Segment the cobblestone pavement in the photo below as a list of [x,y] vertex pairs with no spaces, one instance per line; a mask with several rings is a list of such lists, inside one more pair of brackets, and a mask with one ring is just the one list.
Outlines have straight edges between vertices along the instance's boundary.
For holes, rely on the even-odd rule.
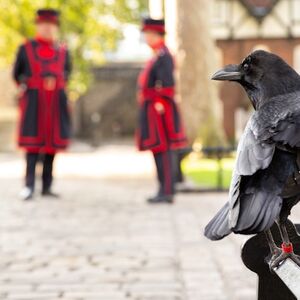
[[[226,199],[226,194],[179,194],[175,205],[148,206],[143,199],[153,191],[153,180],[147,179],[125,178],[116,180],[101,178],[74,178],[63,176],[57,180],[56,189],[62,192],[61,200],[53,200],[36,197],[35,201],[25,203],[17,198],[21,179],[12,177],[5,179],[3,172],[0,181],[1,196],[0,203],[0,299],[34,300],[38,299],[93,300],[249,300],[255,300],[256,277],[244,267],[240,259],[240,246],[245,238],[232,235],[223,241],[215,243],[210,242],[203,237],[201,231],[208,220]],[[299,208],[295,215],[300,220]]]

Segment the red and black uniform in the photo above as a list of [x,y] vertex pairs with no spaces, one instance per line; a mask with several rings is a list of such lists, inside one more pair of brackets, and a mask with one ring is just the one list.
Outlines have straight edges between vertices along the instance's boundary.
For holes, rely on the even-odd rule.
[[138,80],[139,126],[137,133],[137,139],[138,147],[141,151],[146,150],[151,150],[154,155],[160,186],[159,195],[172,195],[174,192],[174,160],[172,153],[174,150],[186,147],[186,139],[177,105],[174,99],[174,64],[172,56],[163,42],[157,46],[155,57],[148,62],[145,68],[141,73]]
[[13,71],[13,76],[18,85],[22,85],[23,94],[20,97],[20,116],[18,142],[19,146],[25,149],[27,153],[27,163],[26,186],[33,189],[35,165],[38,159],[39,154],[43,154],[44,158],[44,168],[43,177],[44,189],[49,189],[52,181],[52,165],[55,153],[60,150],[64,150],[68,146],[71,133],[70,118],[67,98],[65,91],[66,84],[71,71],[70,57],[66,48],[53,42],[39,38],[28,41],[23,45],[19,49]]

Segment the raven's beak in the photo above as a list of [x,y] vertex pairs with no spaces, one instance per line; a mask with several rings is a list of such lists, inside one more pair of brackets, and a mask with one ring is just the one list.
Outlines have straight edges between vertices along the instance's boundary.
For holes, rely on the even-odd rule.
[[222,69],[218,71],[212,76],[212,80],[229,81],[236,81],[241,79],[242,75],[239,69],[239,65],[227,65]]

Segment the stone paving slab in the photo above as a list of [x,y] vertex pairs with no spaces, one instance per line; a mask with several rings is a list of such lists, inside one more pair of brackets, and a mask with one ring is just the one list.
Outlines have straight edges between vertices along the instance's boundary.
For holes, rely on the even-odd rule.
[[[256,292],[256,276],[243,266],[240,257],[240,246],[246,238],[232,235],[222,241],[213,243],[203,237],[202,230],[209,219],[227,198],[226,194],[213,193],[207,194],[179,194],[174,205],[148,206],[144,200],[155,187],[151,180],[129,178],[116,180],[77,178],[60,178],[54,186],[63,194],[60,200],[43,199],[37,196],[34,202],[23,202],[17,197],[21,181],[16,178],[5,179],[2,175],[0,185],[1,194],[0,209],[0,299],[37,300],[59,300],[197,300],[254,300]],[[296,208],[293,219],[300,221],[300,209]]]

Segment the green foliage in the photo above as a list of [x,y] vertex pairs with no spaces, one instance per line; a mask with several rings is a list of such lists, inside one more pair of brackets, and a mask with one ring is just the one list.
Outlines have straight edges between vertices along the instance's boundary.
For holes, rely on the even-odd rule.
[[222,159],[219,166],[217,161],[213,159],[203,158],[199,158],[195,159],[190,156],[185,159],[182,164],[182,167],[185,175],[189,178],[196,184],[204,188],[218,188],[218,174],[221,166],[222,178],[222,188],[229,188],[230,185],[234,162],[234,158],[226,158]]
[[35,11],[40,8],[49,7],[61,10],[61,40],[66,42],[70,50],[73,61],[74,71],[70,84],[71,98],[75,99],[81,94],[85,92],[91,80],[89,69],[91,65],[99,64],[103,63],[104,59],[103,54],[105,50],[111,50],[116,47],[116,43],[121,36],[121,28],[122,24],[127,23],[139,22],[141,13],[146,10],[147,4],[147,0],[0,0],[0,7],[1,14],[0,21],[0,67],[6,67],[12,64],[18,47],[26,38],[34,36],[34,25]]

